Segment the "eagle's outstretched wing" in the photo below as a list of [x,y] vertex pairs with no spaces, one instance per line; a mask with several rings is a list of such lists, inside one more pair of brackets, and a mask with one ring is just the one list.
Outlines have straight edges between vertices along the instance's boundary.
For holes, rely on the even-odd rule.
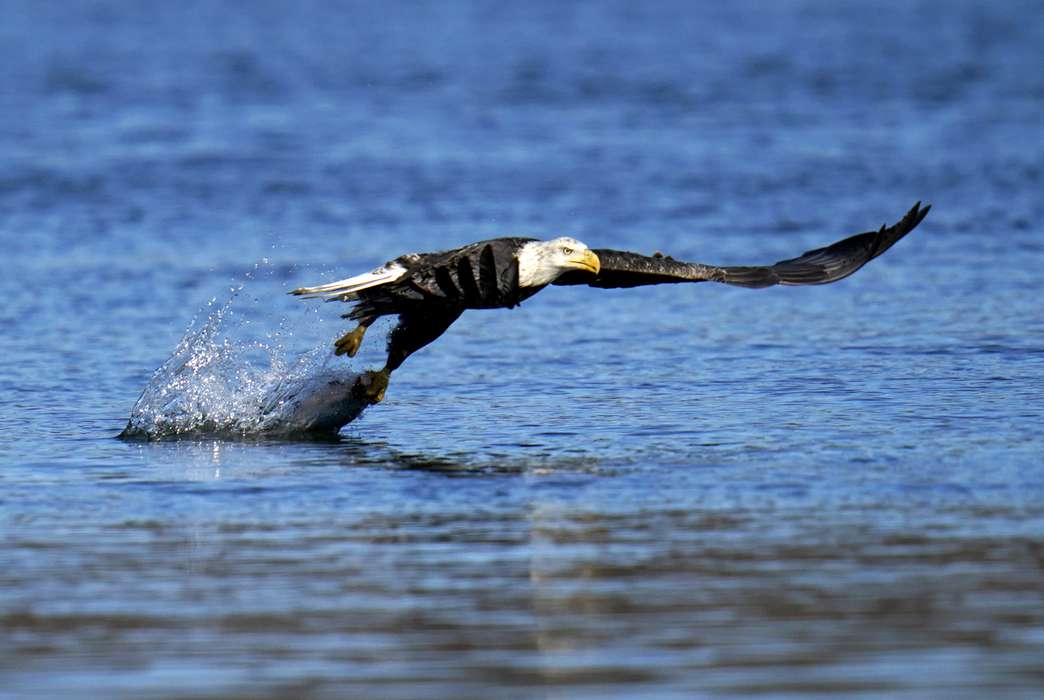
[[559,277],[553,284],[560,285],[584,284],[602,288],[619,288],[668,283],[713,281],[753,288],[760,288],[775,285],[810,285],[831,283],[851,275],[872,259],[882,254],[919,224],[932,206],[921,207],[919,201],[897,224],[872,232],[860,233],[826,247],[808,251],[799,257],[778,262],[770,266],[735,266],[725,267],[679,261],[659,254],[650,257],[634,253],[604,249],[594,249],[601,262],[601,269],[597,276],[583,271],[572,271]]

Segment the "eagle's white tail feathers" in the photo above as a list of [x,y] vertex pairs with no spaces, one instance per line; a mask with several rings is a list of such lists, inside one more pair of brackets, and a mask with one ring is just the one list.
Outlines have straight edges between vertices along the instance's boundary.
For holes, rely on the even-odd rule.
[[406,268],[397,263],[393,262],[366,273],[329,283],[312,287],[306,287],[293,290],[290,294],[312,298],[322,298],[327,301],[350,301],[356,298],[358,292],[366,289],[396,281],[405,274]]

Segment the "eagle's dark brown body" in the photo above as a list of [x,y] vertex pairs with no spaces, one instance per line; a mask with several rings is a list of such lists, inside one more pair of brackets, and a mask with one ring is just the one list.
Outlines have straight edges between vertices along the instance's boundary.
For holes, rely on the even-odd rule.
[[471,244],[451,251],[402,256],[394,261],[407,269],[407,273],[394,282],[358,291],[358,304],[343,317],[358,321],[361,327],[366,328],[383,315],[399,315],[399,322],[389,336],[387,370],[395,370],[413,352],[436,339],[467,309],[512,308],[544,287],[520,287],[519,282],[519,265],[517,254],[522,245],[535,239],[519,238],[500,238]]
[[359,303],[344,317],[358,320],[384,315],[423,312],[437,310],[461,312],[468,309],[512,308],[541,289],[519,286],[518,251],[524,244],[536,240],[527,238],[500,238],[475,243],[450,251],[402,256],[393,261],[408,269],[406,274],[395,282],[358,291]]

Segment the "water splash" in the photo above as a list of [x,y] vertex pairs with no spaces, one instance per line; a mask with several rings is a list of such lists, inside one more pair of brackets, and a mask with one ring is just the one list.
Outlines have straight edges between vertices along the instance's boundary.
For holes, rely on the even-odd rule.
[[[157,439],[210,435],[239,436],[288,436],[296,434],[336,433],[342,426],[358,417],[368,404],[352,395],[359,375],[353,371],[328,368],[330,342],[324,341],[319,345],[295,356],[287,350],[284,340],[295,335],[284,320],[276,331],[256,331],[267,324],[252,324],[261,302],[255,299],[255,308],[241,308],[235,304],[247,281],[232,289],[227,301],[204,317],[201,311],[169,358],[154,374],[132,410],[126,427],[119,437]],[[210,302],[204,312],[215,307],[216,298]]]

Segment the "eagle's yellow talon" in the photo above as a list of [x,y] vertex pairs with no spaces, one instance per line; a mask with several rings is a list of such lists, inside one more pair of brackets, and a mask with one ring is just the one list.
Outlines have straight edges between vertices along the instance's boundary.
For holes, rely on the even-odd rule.
[[358,396],[365,399],[371,404],[376,404],[381,402],[384,397],[389,383],[390,375],[385,369],[380,371],[367,371],[357,380],[354,390]]
[[367,328],[361,324],[352,331],[343,336],[335,342],[335,355],[339,356],[347,354],[350,357],[355,357],[360,347]]

